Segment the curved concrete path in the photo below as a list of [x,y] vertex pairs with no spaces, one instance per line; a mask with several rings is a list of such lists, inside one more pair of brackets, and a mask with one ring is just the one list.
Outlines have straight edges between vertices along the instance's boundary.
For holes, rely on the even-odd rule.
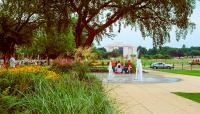
[[109,96],[115,99],[116,99],[120,111],[125,114],[200,114],[200,104],[176,95],[170,92],[200,92],[200,77],[181,75],[166,73],[155,71],[148,71],[149,73],[153,75],[154,74],[166,77],[174,77],[182,79],[183,80],[179,82],[169,83],[145,84],[115,84],[117,83],[111,84],[105,84],[105,87],[108,92],[109,90]]

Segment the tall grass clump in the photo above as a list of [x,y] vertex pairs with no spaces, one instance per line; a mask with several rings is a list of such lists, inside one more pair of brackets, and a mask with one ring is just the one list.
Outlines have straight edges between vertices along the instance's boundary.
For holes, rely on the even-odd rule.
[[3,74],[1,71],[0,76],[0,113],[5,114],[10,114],[23,112],[23,111],[25,107],[16,104],[25,96],[23,95],[30,93],[27,91],[35,91],[35,82],[37,82],[43,78],[45,78],[40,74],[35,75],[34,73],[21,72],[15,73],[13,75],[13,73],[9,71],[5,71]]
[[79,67],[78,66],[73,68],[74,69],[72,73],[66,73],[60,74],[60,76],[56,78],[47,78],[54,73],[46,73],[47,70],[40,72],[24,72],[20,70],[20,72],[13,71],[11,70],[0,72],[0,113],[7,114],[16,114],[20,113],[25,114],[110,114],[115,113],[111,100],[109,100],[105,93],[103,89],[102,84],[97,78],[92,75],[87,74],[87,72],[83,66]]
[[97,80],[93,80],[93,82],[87,83],[89,82],[79,80],[79,79],[65,74],[63,77],[58,80],[54,81],[48,80],[41,80],[37,82],[35,91],[29,90],[29,94],[25,95],[24,99],[20,102],[21,104],[22,105],[26,107],[25,113],[52,114],[110,114],[114,113],[114,111],[112,107],[110,102],[105,94],[101,85],[101,82]]

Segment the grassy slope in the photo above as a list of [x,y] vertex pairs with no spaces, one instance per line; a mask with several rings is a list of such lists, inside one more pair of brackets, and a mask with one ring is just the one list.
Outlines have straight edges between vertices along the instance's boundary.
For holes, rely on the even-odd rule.
[[179,96],[182,96],[183,97],[191,100],[196,102],[200,103],[200,93],[188,93],[178,92],[173,93]]
[[175,70],[163,69],[159,69],[161,70],[157,70],[159,71],[172,73],[179,74],[189,75],[196,76],[200,76],[200,70]]

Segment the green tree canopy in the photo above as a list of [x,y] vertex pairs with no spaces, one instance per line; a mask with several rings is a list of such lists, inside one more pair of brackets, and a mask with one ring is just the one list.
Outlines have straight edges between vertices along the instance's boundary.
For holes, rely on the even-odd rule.
[[[140,30],[143,37],[147,37],[149,36],[153,38],[153,46],[160,46],[165,42],[170,40],[170,35],[169,33],[172,29],[173,24],[177,30],[177,40],[181,37],[185,37],[188,29],[193,29],[194,25],[190,23],[189,18],[191,15],[195,4],[195,0],[179,0],[181,1],[173,0],[69,0],[70,7],[74,15],[78,17],[77,21],[75,25],[75,35],[76,39],[75,39],[77,47],[82,46],[90,46],[95,38],[98,42],[104,35],[111,35],[112,31],[112,26],[118,23],[119,29],[119,33],[122,25],[126,26],[130,25],[131,27],[135,27]],[[87,30],[88,35],[86,39],[82,44],[81,40],[81,36],[83,35],[83,30]]]
[[18,45],[30,44],[32,36],[32,32],[37,26],[36,20],[34,17],[35,8],[32,4],[31,1],[23,0],[1,0],[0,7],[0,50],[4,55],[4,60],[12,54],[15,50],[15,46]]
[[81,46],[86,47],[91,45],[94,40],[100,41],[104,36],[112,36],[113,29],[113,25],[119,26],[119,33],[123,24],[124,27],[129,26],[134,27],[140,31],[143,37],[151,37],[153,40],[153,46],[162,46],[165,42],[170,40],[170,36],[169,32],[171,31],[173,26],[177,29],[177,39],[186,36],[188,30],[192,30],[194,26],[189,20],[189,18],[191,15],[195,4],[195,0],[179,0],[181,1],[173,0],[1,0],[0,5],[0,41],[1,45],[0,50],[10,50],[10,52],[13,52],[15,45],[19,45],[26,44],[31,41],[33,31],[39,26],[39,27],[44,29],[46,36],[44,37],[50,41],[49,45],[53,46],[55,41],[54,40],[59,41],[59,39],[64,33],[66,36],[66,32],[69,27],[72,27],[74,33],[76,46],[77,48]]
[[139,51],[140,55],[145,55],[147,53],[147,49],[145,47],[139,46],[138,45],[137,50],[141,51],[140,52]]
[[27,54],[41,55],[45,55],[51,58],[55,58],[60,55],[68,55],[74,51],[75,45],[73,33],[71,28],[67,29],[66,32],[62,33],[57,33],[55,30],[50,37],[47,37],[47,34],[44,28],[39,28],[35,30],[33,34],[33,39],[32,43],[30,47],[20,47],[22,48],[24,53]]

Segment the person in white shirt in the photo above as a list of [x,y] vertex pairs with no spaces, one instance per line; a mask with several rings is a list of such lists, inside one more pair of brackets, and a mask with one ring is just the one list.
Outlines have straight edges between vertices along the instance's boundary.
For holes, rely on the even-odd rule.
[[119,74],[123,73],[122,72],[122,69],[120,65],[118,65],[116,69],[116,73]]

